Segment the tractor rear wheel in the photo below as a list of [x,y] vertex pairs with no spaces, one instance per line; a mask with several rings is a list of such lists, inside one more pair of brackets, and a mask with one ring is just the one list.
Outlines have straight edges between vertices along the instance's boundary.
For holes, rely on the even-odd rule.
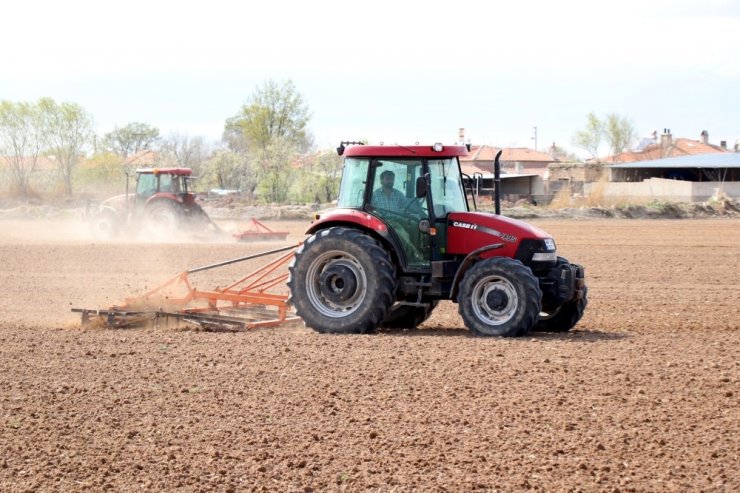
[[567,302],[551,312],[541,312],[539,320],[532,330],[542,332],[553,332],[560,333],[567,332],[575,326],[582,317],[588,302],[588,288],[584,287],[583,296],[579,299]]
[[321,333],[368,333],[374,331],[387,315],[393,302],[396,284],[394,266],[387,251],[374,239],[358,230],[342,227],[332,227],[315,234],[299,247],[289,268],[290,301],[307,326]]
[[148,206],[145,211],[143,221],[144,231],[150,236],[155,239],[169,239],[178,232],[182,222],[182,212],[177,204],[162,200]]
[[529,268],[523,265],[520,261],[504,257],[496,257],[477,262],[464,275],[457,298],[459,302],[459,312],[465,324],[476,336],[492,336],[513,337],[526,335],[539,318],[542,294],[537,280]]
[[424,307],[420,307],[405,305],[397,305],[392,308],[379,327],[394,329],[414,329],[426,320],[427,320],[438,303],[438,300],[431,300],[428,306]]

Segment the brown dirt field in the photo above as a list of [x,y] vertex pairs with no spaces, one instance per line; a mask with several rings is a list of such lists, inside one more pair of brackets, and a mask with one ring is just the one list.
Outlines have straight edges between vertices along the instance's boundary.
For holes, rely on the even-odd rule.
[[[79,225],[47,221],[1,221],[0,239],[0,491],[478,491],[740,491],[740,413],[738,408],[740,349],[740,219],[702,220],[534,220],[555,236],[561,254],[585,265],[591,305],[573,333],[512,339],[474,338],[463,327],[455,306],[444,302],[421,330],[384,332],[369,336],[322,336],[304,328],[269,329],[240,333],[211,333],[170,328],[119,330],[81,328],[70,307],[105,307],[189,267],[241,256],[276,244],[195,243],[161,244],[92,242]],[[271,224],[277,229],[289,229],[297,242],[305,223]],[[240,266],[201,282],[220,283],[240,272]]]

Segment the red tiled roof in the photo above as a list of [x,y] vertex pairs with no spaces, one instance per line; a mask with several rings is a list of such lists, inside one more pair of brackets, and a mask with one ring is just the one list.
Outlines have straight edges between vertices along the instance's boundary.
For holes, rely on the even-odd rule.
[[[39,155],[36,160],[34,171],[49,170],[55,170],[59,168],[58,163],[54,157],[41,156]],[[16,159],[11,156],[0,156],[0,163],[3,165],[11,165],[13,159]],[[23,157],[23,167],[29,167],[33,164],[32,157]]]
[[641,151],[626,151],[614,156],[607,157],[603,162],[610,163],[627,163],[691,155],[730,152],[715,145],[709,144],[705,144],[699,141],[685,138],[677,138],[670,143],[664,150],[659,143],[649,145]]
[[[558,161],[548,154],[527,148],[508,147],[503,149],[503,153],[500,159],[503,161],[526,162],[535,162],[550,163]],[[477,161],[493,161],[496,154],[502,148],[486,145],[472,146],[468,155],[460,158],[460,162]]]

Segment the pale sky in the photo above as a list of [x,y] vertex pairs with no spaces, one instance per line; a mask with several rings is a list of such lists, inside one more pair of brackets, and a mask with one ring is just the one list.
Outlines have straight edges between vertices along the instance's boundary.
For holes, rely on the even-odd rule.
[[0,99],[32,101],[45,96],[80,104],[93,115],[99,134],[134,121],[147,122],[166,134],[174,132],[219,141],[225,119],[234,115],[263,81],[291,79],[311,110],[310,128],[319,147],[335,147],[340,140],[368,139],[373,143],[454,143],[461,126],[472,143],[534,148],[534,126],[539,151],[554,143],[572,151],[571,136],[585,125],[587,113],[617,113],[630,119],[641,137],[669,127],[675,137],[697,138],[706,129],[713,144],[725,139],[731,148],[740,136],[740,1],[721,0],[685,1],[624,0],[605,3],[593,0],[479,2],[376,0],[372,2],[271,0],[263,2],[129,0],[125,2],[27,0],[3,5],[0,27]]

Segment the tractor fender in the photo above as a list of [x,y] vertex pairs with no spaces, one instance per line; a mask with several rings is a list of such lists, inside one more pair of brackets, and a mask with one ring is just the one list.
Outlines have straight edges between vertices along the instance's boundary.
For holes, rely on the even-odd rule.
[[405,259],[400,243],[395,234],[390,232],[386,224],[378,218],[365,212],[351,209],[336,209],[327,213],[315,214],[315,220],[310,227],[306,230],[306,234],[312,235],[322,230],[337,226],[353,228],[359,230],[380,241],[388,250],[393,260],[397,265],[401,266],[401,259]]
[[183,201],[177,194],[166,192],[161,192],[153,195],[146,200],[145,205],[149,206],[155,202],[164,201],[170,201],[181,205]]
[[450,297],[451,300],[456,301],[456,299],[460,283],[468,269],[474,265],[481,257],[485,253],[492,250],[503,248],[506,245],[503,243],[495,243],[478,248],[466,256],[461,263],[454,277],[451,290]]

